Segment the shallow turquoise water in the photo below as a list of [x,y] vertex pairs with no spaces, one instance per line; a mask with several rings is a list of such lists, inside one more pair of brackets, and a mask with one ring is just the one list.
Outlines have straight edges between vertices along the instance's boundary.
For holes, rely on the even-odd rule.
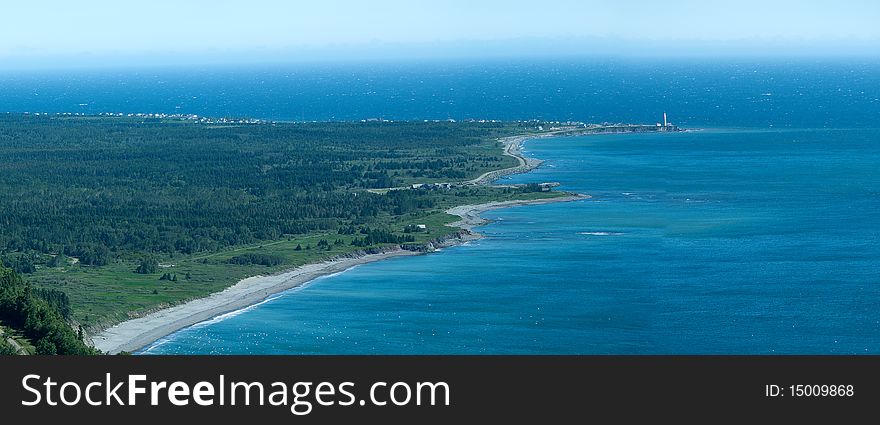
[[483,214],[494,222],[479,229],[487,238],[427,256],[394,259],[366,265],[283,294],[256,307],[181,331],[144,350],[149,354],[249,353],[253,354],[504,353],[654,354],[667,353],[878,353],[880,348],[880,217],[880,129],[725,129],[676,134],[614,135],[528,141],[526,154],[548,160],[538,171],[506,179],[513,182],[561,181],[563,189],[594,195],[589,201],[511,208]]

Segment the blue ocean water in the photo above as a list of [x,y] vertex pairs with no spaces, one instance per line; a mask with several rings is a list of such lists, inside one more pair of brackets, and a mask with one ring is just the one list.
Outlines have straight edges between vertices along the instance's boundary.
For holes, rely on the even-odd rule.
[[0,73],[0,112],[158,112],[293,120],[416,119],[541,119],[654,123],[664,110],[675,123],[702,130],[675,134],[613,135],[535,140],[526,143],[526,154],[548,160],[538,171],[508,178],[511,183],[559,181],[564,189],[590,194],[592,199],[570,203],[510,208],[483,214],[494,222],[479,229],[487,238],[425,256],[396,259],[365,265],[276,296],[266,303],[180,331],[144,350],[150,354],[241,353],[305,354],[384,353],[617,353],[879,353],[880,345],[880,135],[880,62],[764,59],[702,63],[697,61],[561,60],[532,63],[509,61],[474,63],[316,65],[287,67],[130,70],[27,74]]
[[837,60],[807,59],[672,60],[582,59],[510,60],[441,62],[389,62],[271,66],[50,71],[24,73],[0,70],[0,112],[145,113],[178,113],[288,120],[356,120],[374,118],[405,120],[440,119],[535,119],[654,123],[664,110],[675,123],[693,126],[808,127],[875,126],[880,118],[880,61],[867,59]]
[[369,264],[289,292],[248,311],[176,333],[147,349],[146,353],[613,353],[877,353],[880,348],[880,177],[880,129],[717,129],[681,134],[610,135],[534,140],[526,144],[528,154],[548,160],[539,170],[507,179],[512,182],[561,181],[562,189],[592,194],[592,199],[570,203],[509,208],[484,214],[494,222],[480,229],[487,238],[425,256]]

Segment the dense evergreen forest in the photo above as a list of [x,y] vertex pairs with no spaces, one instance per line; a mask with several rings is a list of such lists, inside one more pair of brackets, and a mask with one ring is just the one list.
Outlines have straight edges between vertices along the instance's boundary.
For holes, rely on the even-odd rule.
[[333,229],[385,213],[397,215],[432,206],[430,197],[414,191],[396,191],[380,197],[363,189],[399,186],[411,181],[452,181],[500,167],[505,158],[485,141],[511,131],[510,124],[407,123],[283,123],[239,126],[198,124],[182,121],[151,123],[125,118],[73,118],[8,115],[0,118],[0,249],[5,250],[4,263],[22,273],[33,272],[35,264],[62,256],[75,257],[81,264],[102,266],[116,258],[149,253],[192,254],[294,234]]
[[[83,343],[83,332],[74,331],[66,321],[60,303],[66,303],[66,297],[59,301],[57,293],[37,290],[27,283],[16,273],[9,269],[0,267],[0,317],[6,327],[19,330],[34,344],[36,354],[97,354],[95,350]],[[1,337],[0,354],[14,354],[15,350]]]
[[[529,131],[534,125],[513,123],[392,122],[216,124],[177,119],[146,119],[134,117],[83,117],[0,114],[0,265],[15,271],[5,271],[0,325],[27,341],[32,352],[84,353],[78,333],[97,331],[120,321],[221,290],[245,277],[281,271],[300,265],[390,245],[417,247],[457,231],[445,225],[456,219],[443,211],[451,206],[498,200],[558,196],[533,187],[505,188],[437,185],[429,189],[385,190],[421,183],[458,181],[517,164],[513,158],[504,156],[497,138]],[[0,337],[0,353],[14,349]]]

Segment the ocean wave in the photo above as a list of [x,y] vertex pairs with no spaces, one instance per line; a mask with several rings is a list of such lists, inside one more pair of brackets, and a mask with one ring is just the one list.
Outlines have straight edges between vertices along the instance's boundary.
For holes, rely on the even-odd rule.
[[343,270],[329,274],[320,276],[313,279],[303,284],[296,287],[292,288],[284,292],[293,292],[301,289],[307,286],[316,281],[322,280],[338,276],[349,271],[356,269],[364,264],[357,264]]
[[171,341],[177,333],[192,329],[197,329],[222,322],[228,319],[233,318],[258,307],[262,305],[278,299],[289,293],[301,290],[308,286],[314,282],[325,279],[335,277],[358,267],[360,265],[355,265],[341,271],[318,277],[293,288],[275,294],[257,303],[249,305],[240,309],[219,315],[207,320],[193,324],[174,333],[158,340],[146,348],[140,351],[141,354],[147,354],[151,351]]
[[219,315],[210,319],[194,324],[188,328],[195,329],[218,323],[237,316],[264,304],[275,300],[281,297],[283,292],[269,297],[257,303],[247,306],[243,308]]
[[188,328],[198,328],[213,324],[215,324],[242,314],[258,307],[262,305],[282,297],[286,294],[299,291],[310,285],[314,282],[338,276],[346,272],[355,269],[361,265],[355,265],[344,270],[337,272],[317,277],[297,286],[275,294],[259,302],[234,311],[223,314],[202,322],[196,323]]
[[171,341],[171,338],[167,337],[166,337],[156,341],[152,344],[146,348],[140,351],[138,354],[147,354],[154,349],[166,344]]
[[617,232],[597,231],[595,232],[579,232],[578,234],[582,235],[595,236],[617,236],[625,234],[623,233]]

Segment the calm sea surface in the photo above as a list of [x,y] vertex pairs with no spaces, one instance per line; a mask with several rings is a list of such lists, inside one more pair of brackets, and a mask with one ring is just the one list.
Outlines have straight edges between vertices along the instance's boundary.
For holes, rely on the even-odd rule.
[[224,68],[132,69],[25,73],[5,71],[0,65],[0,112],[174,113],[290,120],[355,120],[375,118],[406,120],[439,119],[535,119],[655,123],[665,110],[675,123],[694,126],[805,127],[827,127],[876,126],[880,115],[880,61],[775,60],[666,60],[562,60],[522,61],[351,64]]
[[612,135],[527,141],[526,154],[547,160],[538,171],[505,179],[511,183],[559,181],[562,189],[591,194],[593,199],[570,203],[510,208],[483,214],[494,222],[479,229],[487,238],[429,255],[368,264],[279,295],[265,303],[180,331],[145,349],[147,354],[244,353],[264,354],[425,353],[868,353],[880,353],[880,82],[880,64],[859,62],[639,62],[612,60],[401,65],[388,64],[245,69],[114,71],[55,74],[0,74],[0,112],[173,112],[295,120],[472,118],[655,122],[664,109],[676,123],[703,130],[678,134]]
[[880,351],[880,178],[880,131],[853,128],[849,130],[715,130],[673,135],[619,135],[538,140],[527,143],[528,154],[548,159],[538,171],[509,179],[515,182],[560,181],[563,189],[592,194],[594,199],[571,203],[510,208],[484,214],[495,222],[480,229],[488,238],[430,255],[369,264],[286,293],[255,308],[176,333],[147,349],[147,353],[872,353]]

